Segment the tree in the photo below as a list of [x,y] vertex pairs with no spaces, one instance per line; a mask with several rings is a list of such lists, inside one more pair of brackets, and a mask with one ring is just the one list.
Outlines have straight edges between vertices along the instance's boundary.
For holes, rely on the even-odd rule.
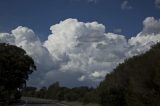
[[45,87],[43,87],[37,91],[37,95],[35,95],[39,98],[46,98],[46,94],[47,88]]
[[59,82],[56,82],[52,84],[48,87],[47,94],[46,94],[48,98],[50,98],[54,100],[58,99],[57,98],[57,95],[60,90],[60,87]]
[[0,43],[0,100],[3,101],[9,101],[14,98],[18,96],[15,95],[17,94],[16,92],[23,88],[25,86],[26,82],[26,81],[31,73],[36,70],[36,67],[32,58],[26,54],[26,52],[21,48],[11,45],[3,43]]
[[125,62],[116,67],[113,72],[112,72],[106,76],[105,80],[101,82],[98,88],[100,98],[100,102],[102,106],[160,106],[160,57],[160,43],[156,44],[158,45],[153,46],[150,50],[145,53],[138,56],[135,56],[129,59],[125,60]]
[[37,90],[37,88],[35,87],[28,86],[30,87],[25,87],[22,91],[22,95],[26,97],[36,97],[36,93],[38,92],[36,92]]

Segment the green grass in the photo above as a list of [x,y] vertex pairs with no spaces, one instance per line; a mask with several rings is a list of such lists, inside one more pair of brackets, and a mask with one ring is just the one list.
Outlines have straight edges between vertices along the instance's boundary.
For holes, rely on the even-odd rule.
[[62,102],[70,106],[101,106],[99,104],[89,103],[90,104],[85,104],[78,102]]

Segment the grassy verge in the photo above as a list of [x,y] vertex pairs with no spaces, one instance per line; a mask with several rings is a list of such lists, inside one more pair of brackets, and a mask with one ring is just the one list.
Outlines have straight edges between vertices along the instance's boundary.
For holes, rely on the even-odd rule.
[[63,102],[63,103],[68,105],[71,106],[101,106],[99,104],[89,103],[90,104],[85,104],[78,102]]

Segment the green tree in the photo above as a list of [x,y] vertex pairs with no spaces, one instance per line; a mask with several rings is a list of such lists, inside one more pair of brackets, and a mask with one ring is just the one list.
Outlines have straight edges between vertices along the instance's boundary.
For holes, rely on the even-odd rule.
[[0,99],[1,101],[5,101],[9,102],[11,99],[15,98],[17,93],[16,92],[23,88],[25,86],[26,82],[26,81],[31,73],[35,70],[36,70],[36,67],[32,58],[26,54],[26,52],[22,49],[18,47],[11,45],[3,43],[0,43]]
[[158,44],[152,47],[152,49],[141,55],[132,57],[132,58],[125,60],[125,62],[116,67],[113,72],[107,75],[106,76],[105,80],[101,82],[98,88],[100,100],[101,105],[104,106],[159,106],[160,104],[160,55],[160,43],[158,43]]
[[46,98],[46,94],[47,88],[46,87],[42,87],[41,89],[36,92],[36,94],[37,92],[36,97],[41,98]]
[[91,103],[98,103],[99,99],[99,97],[96,89],[92,88],[90,88],[89,91],[85,92],[83,99],[82,97],[83,101],[84,104]]
[[22,95],[28,97],[36,97],[37,95],[36,96],[37,91],[36,93],[37,89],[36,87],[30,87],[32,86],[28,87],[25,87],[22,91]]
[[47,97],[48,98],[55,100],[57,99],[58,93],[60,89],[60,87],[59,82],[55,82],[57,83],[54,83],[48,87],[47,94],[46,93]]

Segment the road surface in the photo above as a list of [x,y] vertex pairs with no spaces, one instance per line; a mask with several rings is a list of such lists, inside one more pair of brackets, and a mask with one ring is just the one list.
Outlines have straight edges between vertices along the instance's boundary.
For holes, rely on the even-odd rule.
[[22,105],[12,105],[15,106],[63,106],[65,105],[57,104],[26,104]]
[[34,98],[26,97],[22,97],[22,100],[26,103],[22,104],[17,104],[12,106],[69,106],[67,105],[58,103],[58,102],[52,100],[42,99]]

